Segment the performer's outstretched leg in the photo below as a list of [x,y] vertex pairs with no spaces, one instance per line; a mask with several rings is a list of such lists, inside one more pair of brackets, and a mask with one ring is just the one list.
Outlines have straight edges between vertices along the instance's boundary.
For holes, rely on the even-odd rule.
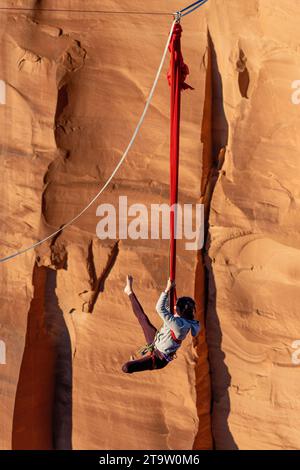
[[144,311],[135,294],[132,292],[129,296],[130,302],[131,300],[132,309],[140,324],[143,330],[144,334],[147,344],[151,344],[154,340],[155,335],[157,331],[157,330],[151,323]]
[[157,330],[151,323],[149,319],[145,313],[134,292],[133,293],[132,284],[133,280],[132,276],[127,276],[127,284],[125,288],[125,292],[129,296],[130,302],[131,300],[132,309],[140,324],[143,330],[144,334],[147,344],[151,344],[154,340]]

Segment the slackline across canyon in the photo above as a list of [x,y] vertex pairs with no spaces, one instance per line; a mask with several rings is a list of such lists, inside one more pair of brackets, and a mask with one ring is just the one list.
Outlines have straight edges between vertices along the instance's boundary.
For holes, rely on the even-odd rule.
[[[209,0],[199,0],[174,14],[174,19],[157,73],[142,114],[130,141],[118,164],[106,182],[100,190],[84,209],[71,220],[55,231],[48,236],[27,247],[0,259],[1,264],[5,262],[32,250],[51,239],[62,232],[66,228],[71,225],[81,217],[96,201],[109,185],[124,162],[135,141],[147,113],[160,77],[167,54],[169,49],[171,55],[170,68],[168,74],[168,79],[171,91],[170,128],[170,238],[170,277],[171,281],[175,281],[176,273],[176,249],[175,226],[175,215],[174,206],[178,201],[179,152],[180,136],[181,91],[192,87],[186,84],[185,80],[189,72],[187,65],[184,62],[181,50],[181,38],[182,28],[180,23],[181,19],[195,11]],[[176,301],[176,289],[172,290],[170,300],[171,312]],[[143,12],[136,12],[138,14],[143,14]],[[8,7],[6,10],[14,9]],[[128,12],[129,15],[135,12]],[[126,16],[126,11],[122,13]],[[62,11],[60,10],[50,10],[53,11]]]

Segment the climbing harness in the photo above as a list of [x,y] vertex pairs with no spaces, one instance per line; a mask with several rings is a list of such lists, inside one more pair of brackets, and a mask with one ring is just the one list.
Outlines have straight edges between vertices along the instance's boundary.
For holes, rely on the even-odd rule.
[[139,349],[135,355],[135,356],[139,357],[140,356],[145,356],[145,355],[150,353],[150,354],[154,352],[155,347],[154,342],[149,344],[148,344]]
[[[143,111],[130,141],[118,164],[108,179],[103,186],[87,206],[82,209],[75,217],[63,225],[58,229],[46,237],[25,248],[23,248],[11,254],[0,259],[0,263],[4,263],[36,248],[46,242],[50,240],[79,219],[96,201],[109,185],[124,162],[135,141],[149,108],[162,71],[171,40],[173,39],[174,46],[178,44],[178,36],[180,44],[180,34],[181,32],[180,19],[193,12],[209,0],[200,0],[179,11],[174,14],[174,19],[158,70]],[[172,199],[177,200],[178,191],[176,188],[176,180],[178,186],[178,170],[176,167],[175,157],[179,141],[175,145],[173,151],[174,164],[171,178],[173,182],[172,187]],[[170,273],[175,280],[176,243],[172,242]],[[171,223],[174,237],[175,220],[173,211]],[[183,87],[181,80],[184,74],[181,70],[178,80],[177,86],[180,82]],[[173,292],[171,307],[176,297],[176,292]],[[181,60],[176,64],[182,66]],[[178,94],[178,89],[175,94],[175,99]],[[175,117],[176,115],[176,105],[175,107]],[[170,88],[173,90],[172,83]],[[174,30],[176,34],[173,36]],[[171,121],[171,126],[174,124]]]
[[[155,346],[156,340],[158,336],[159,332],[160,331],[157,331],[154,338],[153,342],[146,345],[139,349],[135,354],[131,356],[130,360],[135,360],[139,358],[147,356],[151,356],[153,360],[154,358],[154,354],[156,353],[162,358],[163,358],[169,362],[177,358],[176,352],[167,355],[158,350]],[[173,330],[170,330],[172,339],[178,344],[181,344],[182,342],[181,340],[177,339]]]
[[150,343],[144,346],[137,351],[133,357],[142,357],[146,355],[150,355],[154,352],[155,348],[155,343],[159,333],[159,330],[158,330],[155,335],[152,343]]

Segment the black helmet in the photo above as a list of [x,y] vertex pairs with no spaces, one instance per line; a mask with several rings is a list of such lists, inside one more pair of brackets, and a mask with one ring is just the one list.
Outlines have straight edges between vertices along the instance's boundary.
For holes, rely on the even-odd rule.
[[179,315],[184,318],[189,320],[193,320],[194,318],[194,314],[196,306],[196,304],[194,300],[190,297],[179,297],[176,303],[176,307],[178,307],[179,311]]

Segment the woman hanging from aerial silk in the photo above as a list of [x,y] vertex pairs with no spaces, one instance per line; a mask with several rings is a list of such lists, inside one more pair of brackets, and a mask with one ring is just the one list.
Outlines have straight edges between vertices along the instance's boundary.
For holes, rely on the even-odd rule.
[[125,363],[122,368],[123,372],[127,373],[131,373],[148,370],[162,369],[170,363],[176,356],[176,352],[190,331],[192,336],[196,336],[200,330],[200,323],[194,318],[195,312],[195,301],[189,297],[182,297],[178,299],[174,308],[174,314],[169,311],[168,304],[168,294],[172,288],[175,288],[175,283],[169,280],[165,291],[161,293],[155,309],[162,319],[163,323],[162,327],[158,330],[152,325],[139,302],[133,290],[133,280],[132,276],[127,276],[127,282],[124,291],[130,299],[133,311],[141,326],[147,343],[147,345],[139,351],[140,358],[136,359],[132,357],[131,361]]

